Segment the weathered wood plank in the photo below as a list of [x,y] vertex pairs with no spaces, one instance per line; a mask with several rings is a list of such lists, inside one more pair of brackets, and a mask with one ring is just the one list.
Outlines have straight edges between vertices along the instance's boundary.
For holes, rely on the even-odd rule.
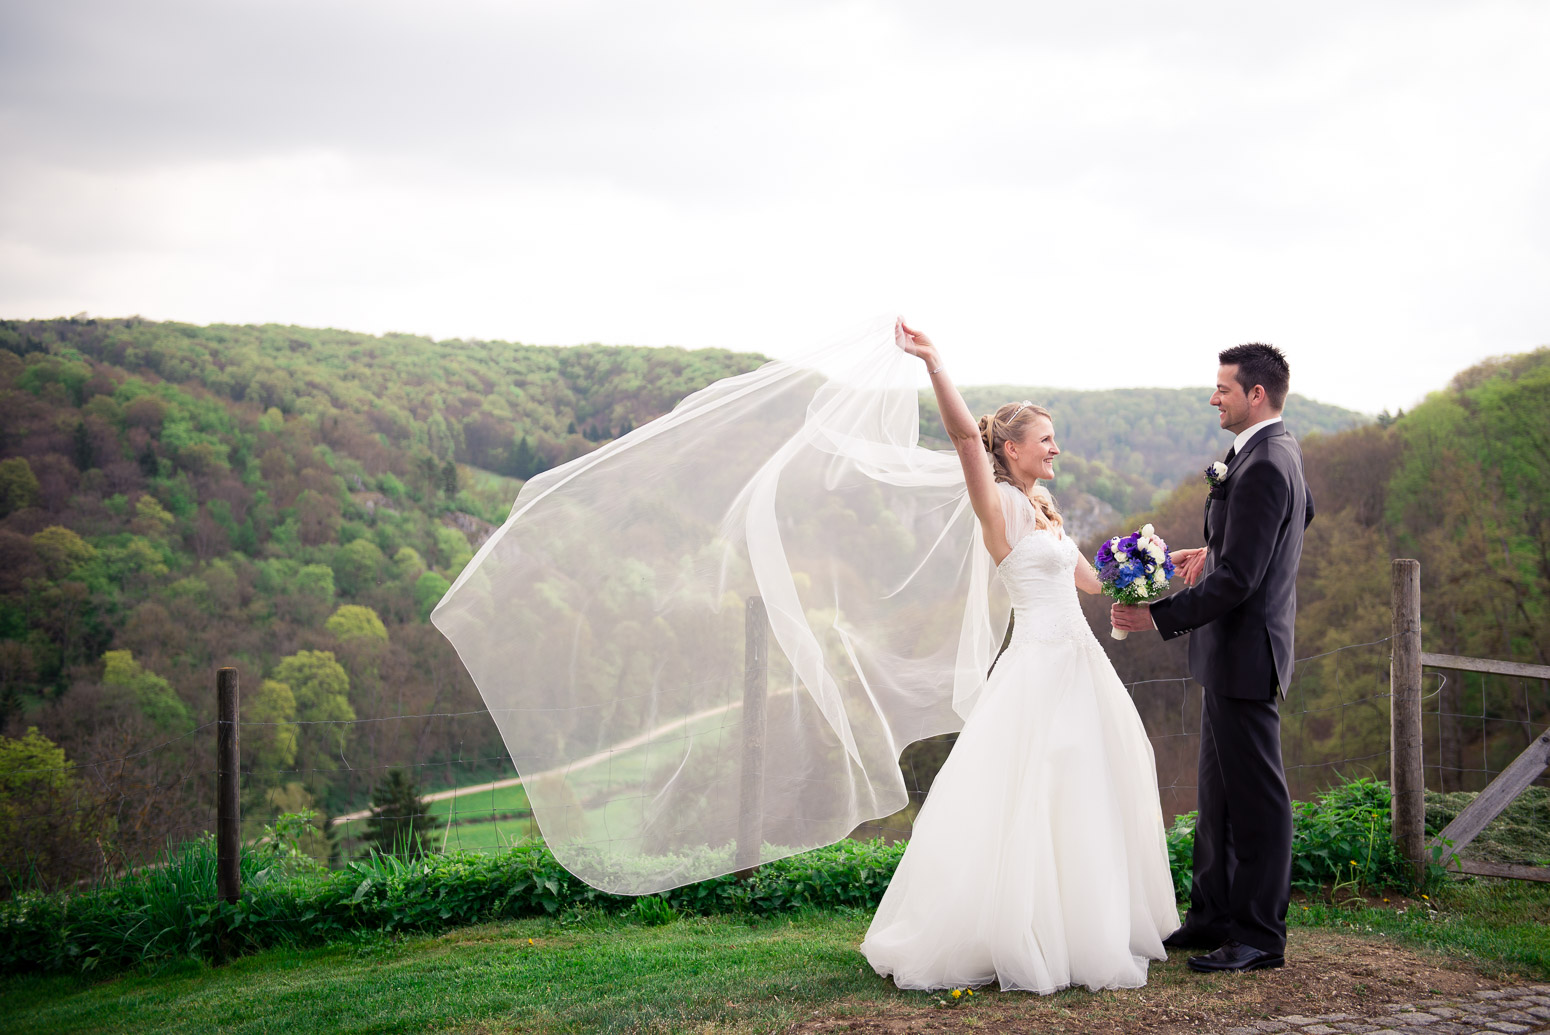
[[1422,652],[1421,657],[1422,666],[1459,671],[1477,672],[1535,679],[1550,679],[1550,666],[1486,659],[1473,658]]
[[1545,882],[1550,882],[1550,867],[1539,867],[1516,864],[1507,864],[1486,862],[1455,857],[1450,865],[1460,872],[1473,875]]
[[1423,872],[1425,836],[1424,778],[1421,733],[1421,678],[1420,563],[1413,559],[1392,559],[1391,696],[1391,835],[1401,855],[1412,863],[1418,876]]
[[741,880],[751,876],[759,861],[762,848],[765,746],[766,742],[768,666],[768,615],[761,597],[751,595],[745,604],[745,676],[742,731],[742,769],[740,777],[740,812],[736,857],[737,875]]
[[216,878],[218,898],[223,902],[236,903],[240,898],[240,809],[239,786],[240,773],[239,718],[239,681],[237,668],[225,667],[217,671],[217,869]]
[[1550,766],[1550,729],[1542,733],[1461,812],[1431,843],[1437,845],[1451,841],[1446,858],[1456,858],[1457,854]]

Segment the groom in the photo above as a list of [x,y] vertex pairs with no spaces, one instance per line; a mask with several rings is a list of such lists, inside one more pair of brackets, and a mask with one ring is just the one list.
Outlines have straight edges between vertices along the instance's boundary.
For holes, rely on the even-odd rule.
[[1223,350],[1212,404],[1220,410],[1220,427],[1237,434],[1222,473],[1207,472],[1212,485],[1205,512],[1205,549],[1179,550],[1172,556],[1190,587],[1147,606],[1113,605],[1113,626],[1130,632],[1156,628],[1166,640],[1190,632],[1189,672],[1204,688],[1199,754],[1191,903],[1183,926],[1163,942],[1170,947],[1215,950],[1187,961],[1196,971],[1242,971],[1283,966],[1291,867],[1292,819],[1280,748],[1278,694],[1284,698],[1293,670],[1296,578],[1305,528],[1314,516],[1313,500],[1304,480],[1300,449],[1280,419],[1289,384],[1288,362],[1276,347],[1255,342]]

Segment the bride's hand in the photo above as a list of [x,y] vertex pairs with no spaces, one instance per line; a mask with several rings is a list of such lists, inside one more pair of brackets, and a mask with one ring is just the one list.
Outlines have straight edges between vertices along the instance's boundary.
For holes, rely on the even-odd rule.
[[924,334],[908,327],[900,317],[896,322],[895,334],[896,338],[896,344],[904,351],[913,356],[928,360],[935,357],[936,348],[930,339]]
[[1203,570],[1206,552],[1204,548],[1191,548],[1173,551],[1172,556],[1177,574],[1182,576],[1187,586],[1193,586],[1200,577]]

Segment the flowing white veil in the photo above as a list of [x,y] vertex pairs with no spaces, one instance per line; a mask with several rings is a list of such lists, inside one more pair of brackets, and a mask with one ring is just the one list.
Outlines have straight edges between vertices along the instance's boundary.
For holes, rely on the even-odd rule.
[[453,643],[501,731],[547,843],[564,867],[595,888],[631,895],[652,893],[839,841],[863,822],[899,811],[909,800],[897,760],[909,742],[961,728],[1005,630],[1007,617],[954,454],[918,447],[920,362],[896,347],[894,319],[886,316],[841,337],[798,362],[777,362],[713,384],[619,440],[526,482],[505,524],[486,542],[436,608],[431,620]]

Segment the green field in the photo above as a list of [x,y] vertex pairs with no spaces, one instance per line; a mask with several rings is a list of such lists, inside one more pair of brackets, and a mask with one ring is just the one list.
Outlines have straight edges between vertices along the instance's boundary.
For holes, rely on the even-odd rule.
[[[589,765],[576,767],[564,778],[575,798],[586,805],[583,840],[608,840],[610,833],[638,822],[639,799],[632,794],[621,794],[621,789],[633,789],[643,783],[651,771],[662,764],[665,745],[709,733],[726,724],[726,712],[700,718],[661,739],[624,750]],[[439,823],[433,841],[439,848],[444,838],[447,849],[491,850],[540,834],[537,825],[528,816],[514,817],[515,813],[530,813],[531,806],[523,784],[501,788],[462,792],[453,797],[428,803],[428,813]],[[341,824],[338,829],[352,845],[364,834],[364,819]],[[604,804],[611,797],[622,797],[626,800],[612,805]],[[482,780],[476,786],[494,781]]]

